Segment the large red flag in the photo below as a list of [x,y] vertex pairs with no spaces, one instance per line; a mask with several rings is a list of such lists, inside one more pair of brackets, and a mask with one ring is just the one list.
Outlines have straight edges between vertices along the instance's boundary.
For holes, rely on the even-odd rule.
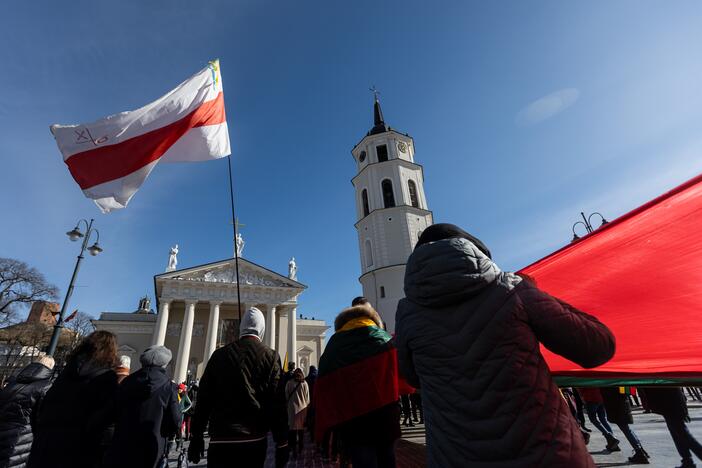
[[614,332],[617,343],[615,355],[611,361],[595,369],[586,370],[563,358],[544,350],[544,354],[551,369],[561,384],[594,385],[605,383],[612,384],[678,383],[702,380],[702,174],[678,187],[600,228],[594,232],[521,270],[534,278],[540,288],[599,318]]

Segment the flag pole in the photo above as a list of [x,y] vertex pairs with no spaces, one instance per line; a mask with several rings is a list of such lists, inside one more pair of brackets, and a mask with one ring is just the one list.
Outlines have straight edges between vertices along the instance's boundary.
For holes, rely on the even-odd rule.
[[230,196],[231,208],[234,230],[234,253],[237,296],[237,301],[239,324],[241,324],[241,306],[240,291],[239,268],[239,255],[237,243],[237,225],[235,211],[234,198],[231,163],[231,155],[227,156],[229,180]]

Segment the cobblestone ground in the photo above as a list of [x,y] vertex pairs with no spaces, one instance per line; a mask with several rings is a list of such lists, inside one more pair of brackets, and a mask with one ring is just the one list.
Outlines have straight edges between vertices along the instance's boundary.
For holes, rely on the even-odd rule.
[[[674,467],[680,464],[680,460],[663,420],[659,415],[643,413],[641,409],[635,409],[633,427],[651,458],[651,467]],[[403,428],[403,438],[397,444],[397,468],[422,468],[426,466],[425,457],[425,429],[422,424],[411,428]],[[622,451],[610,453],[604,450],[605,440],[588,421],[588,427],[593,430],[588,447],[598,467],[630,466],[627,459],[631,454],[631,449],[622,435],[615,426],[615,437],[619,438]],[[333,463],[322,459],[315,451],[312,443],[307,438],[304,453],[296,459],[291,459],[287,466],[289,468],[341,468],[338,462]],[[692,421],[688,426],[695,437],[702,442],[702,404],[688,402]],[[274,468],[274,452],[271,440],[266,468]],[[171,454],[170,468],[177,468],[177,452]],[[207,466],[206,459],[197,465],[189,464],[198,468]],[[231,467],[237,466],[234,462]]]

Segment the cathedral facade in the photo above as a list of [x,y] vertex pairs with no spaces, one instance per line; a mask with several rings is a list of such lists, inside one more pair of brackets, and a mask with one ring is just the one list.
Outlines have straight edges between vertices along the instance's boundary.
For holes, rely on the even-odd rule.
[[264,343],[278,351],[281,359],[295,362],[307,374],[310,365],[317,365],[325,344],[325,335],[328,327],[324,321],[298,317],[297,298],[307,287],[296,280],[296,267],[286,277],[243,258],[239,258],[239,293],[237,287],[235,258],[182,269],[175,269],[175,262],[170,261],[166,272],[154,276],[154,283],[157,313],[143,299],[136,312],[103,312],[98,320],[93,321],[96,329],[112,331],[118,336],[119,354],[131,357],[132,371],[139,368],[139,355],[150,345],[164,345],[172,351],[173,358],[167,369],[176,383],[200,378],[213,351],[219,347],[238,339],[240,316],[250,307],[255,306],[263,312],[266,323]]
[[414,142],[411,136],[397,131],[386,125],[377,95],[374,102],[374,125],[352,150],[352,155],[357,166],[357,175],[351,180],[355,189],[357,212],[355,227],[357,231],[361,264],[361,274],[359,278],[365,296],[379,312],[389,331],[394,331],[395,315],[398,301],[404,297],[404,276],[406,262],[423,230],[433,223],[433,214],[429,211],[424,189],[423,167],[415,162]]

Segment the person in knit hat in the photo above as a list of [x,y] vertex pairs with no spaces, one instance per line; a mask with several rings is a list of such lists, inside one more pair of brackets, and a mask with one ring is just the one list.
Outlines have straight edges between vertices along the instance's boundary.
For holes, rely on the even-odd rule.
[[131,359],[129,356],[123,355],[119,359],[119,364],[115,370],[117,377],[118,383],[120,383],[130,374]]
[[117,411],[118,417],[111,446],[103,465],[108,468],[129,467],[154,467],[162,457],[167,447],[167,440],[176,435],[181,423],[181,414],[175,384],[171,382],[165,368],[171,362],[172,352],[163,346],[151,346],[140,355],[141,369],[126,377],[120,385],[117,401]]
[[396,342],[400,372],[410,385],[421,388],[425,422],[428,466],[452,467],[483,466],[515,468],[541,466],[577,468],[594,468],[594,462],[586,447],[578,425],[553,381],[539,344],[585,368],[597,367],[612,358],[615,348],[615,339],[610,330],[597,319],[542,291],[528,278],[501,270],[492,259],[492,254],[483,242],[459,227],[451,224],[434,224],[423,231],[406,265],[404,284],[405,298],[399,302],[396,314]]
[[145,350],[140,357],[140,362],[143,367],[160,367],[165,368],[170,362],[172,358],[172,354],[170,350],[164,346],[154,345]]
[[281,368],[279,354],[261,342],[265,333],[265,320],[261,311],[253,306],[242,317],[239,339],[214,351],[200,380],[198,395],[191,424],[191,440],[188,452],[188,459],[197,464],[205,454],[204,431],[209,427],[210,444],[207,453],[207,466],[211,468],[230,467],[235,459],[237,466],[254,467],[264,467],[268,441],[267,435],[270,429],[277,447],[276,456],[276,466],[283,466],[289,455],[287,447],[287,414],[285,397],[281,384]]

